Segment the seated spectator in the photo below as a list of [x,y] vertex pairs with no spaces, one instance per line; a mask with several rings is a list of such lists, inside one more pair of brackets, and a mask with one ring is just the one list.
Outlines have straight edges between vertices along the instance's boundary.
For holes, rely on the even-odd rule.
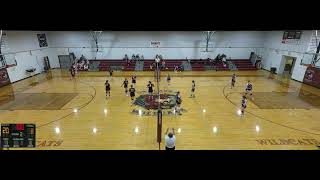
[[84,66],[84,70],[88,70],[89,67],[88,64],[85,64]]
[[178,70],[178,66],[174,65],[174,72],[177,72]]
[[179,65],[179,70],[180,72],[184,70],[183,65]]

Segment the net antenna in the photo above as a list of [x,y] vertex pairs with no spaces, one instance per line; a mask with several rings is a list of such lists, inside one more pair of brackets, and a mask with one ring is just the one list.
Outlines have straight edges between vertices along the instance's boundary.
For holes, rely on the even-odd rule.
[[201,51],[203,52],[211,52],[213,51],[209,51],[209,44],[212,37],[215,32],[216,31],[204,31],[206,44],[206,48],[205,51]]
[[103,31],[90,31],[90,33],[95,44],[96,54],[95,59],[97,58],[97,54],[99,51],[99,42]]

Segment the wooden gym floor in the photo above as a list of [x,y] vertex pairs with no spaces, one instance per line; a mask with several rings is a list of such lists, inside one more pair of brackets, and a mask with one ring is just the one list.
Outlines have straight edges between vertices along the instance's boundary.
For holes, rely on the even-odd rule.
[[[162,72],[162,77],[160,88],[163,90],[180,91],[183,99],[182,108],[186,110],[182,115],[163,115],[163,134],[168,127],[176,129],[177,140],[176,145],[177,150],[219,150],[276,149],[282,150],[289,149],[319,149],[315,146],[320,145],[320,89],[315,88],[283,77],[275,76],[270,80],[268,71],[261,70],[253,71],[234,72],[238,75],[235,89],[230,89],[230,81],[232,72],[184,72],[178,73],[170,72],[172,79],[171,85],[167,86],[165,79],[167,72]],[[77,75],[76,80],[70,80],[69,72],[65,70],[53,70],[48,73],[35,76],[4,87],[0,88],[0,123],[34,123],[37,127],[37,149],[42,150],[100,149],[113,150],[155,150],[159,149],[156,139],[156,116],[139,116],[131,111],[140,109],[145,112],[143,108],[131,105],[130,97],[125,96],[123,87],[120,87],[125,77],[131,82],[130,75],[137,74],[137,97],[146,91],[147,82],[154,79],[152,72],[114,72],[114,77],[109,78],[106,72],[81,72]],[[241,95],[244,90],[247,80],[253,81],[254,99],[248,102],[248,107],[245,114],[242,118],[237,114],[240,105]],[[106,79],[110,79],[111,89],[111,98],[106,100],[104,84]],[[192,79],[196,81],[196,98],[189,98]],[[163,141],[160,149],[165,149]]]

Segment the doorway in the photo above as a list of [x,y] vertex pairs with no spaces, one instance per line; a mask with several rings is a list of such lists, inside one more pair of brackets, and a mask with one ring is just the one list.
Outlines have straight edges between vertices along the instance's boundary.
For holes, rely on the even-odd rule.
[[296,60],[296,57],[288,56],[283,55],[282,58],[281,64],[279,70],[279,74],[281,74],[286,77],[291,78],[293,71]]
[[60,66],[61,69],[69,69],[72,65],[72,61],[70,57],[70,55],[58,55]]

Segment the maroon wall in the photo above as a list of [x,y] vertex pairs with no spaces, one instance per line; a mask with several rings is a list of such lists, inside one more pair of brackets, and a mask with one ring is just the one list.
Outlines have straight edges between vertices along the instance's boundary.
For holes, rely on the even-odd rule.
[[303,81],[306,84],[317,87],[318,88],[320,88],[320,69],[318,68],[312,67],[308,67],[305,73],[305,75]]
[[11,83],[10,82],[10,81],[6,68],[2,68],[4,69],[0,69],[0,87],[4,86]]

